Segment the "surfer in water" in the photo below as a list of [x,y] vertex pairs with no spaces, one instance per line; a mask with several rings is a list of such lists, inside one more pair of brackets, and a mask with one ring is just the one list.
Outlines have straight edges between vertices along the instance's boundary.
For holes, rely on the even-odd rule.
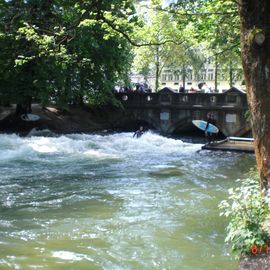
[[140,126],[139,130],[138,130],[133,134],[133,138],[136,137],[136,138],[140,138],[143,134],[144,130],[143,126]]
[[216,122],[212,114],[209,113],[207,116],[207,122],[205,130],[205,135],[207,139],[209,144],[211,144],[211,142],[212,142],[214,138],[214,134],[212,132],[208,132],[207,129],[209,125],[210,124],[211,124],[215,125],[215,121]]

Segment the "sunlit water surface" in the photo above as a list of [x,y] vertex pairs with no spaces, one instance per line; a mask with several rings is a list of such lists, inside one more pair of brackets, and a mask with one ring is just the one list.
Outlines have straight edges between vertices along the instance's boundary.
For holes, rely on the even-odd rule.
[[133,139],[131,133],[121,133],[105,136],[76,134],[57,137],[37,137],[21,138],[15,135],[0,135],[0,269],[48,269],[52,270],[65,269],[109,269],[188,269],[192,270],[235,269],[237,263],[229,254],[229,247],[224,244],[226,219],[219,217],[218,203],[226,197],[228,188],[236,186],[235,179],[243,177],[255,163],[253,155],[220,152],[198,151],[202,145],[187,143],[146,132],[140,139]]

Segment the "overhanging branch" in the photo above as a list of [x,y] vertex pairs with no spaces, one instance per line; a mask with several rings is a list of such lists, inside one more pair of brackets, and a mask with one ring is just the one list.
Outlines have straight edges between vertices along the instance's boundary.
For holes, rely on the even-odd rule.
[[172,43],[178,45],[180,45],[184,43],[186,41],[182,41],[180,42],[175,40],[169,39],[165,40],[161,42],[150,42],[152,41],[145,43],[136,43],[136,41],[132,40],[132,39],[125,31],[118,28],[116,26],[113,22],[105,18],[103,14],[100,15],[100,20],[101,20],[105,23],[112,29],[116,32],[120,34],[132,45],[136,47],[151,46],[158,46],[163,45],[168,43]]
[[[190,12],[186,11],[186,12],[179,11],[176,9],[170,9],[159,7],[153,8],[148,6],[144,6],[144,8],[150,9],[156,11],[160,11],[180,16],[189,16],[187,17],[194,16],[202,16],[219,15],[238,15],[238,11],[226,12]],[[236,1],[232,1],[234,2],[238,4],[240,4]]]

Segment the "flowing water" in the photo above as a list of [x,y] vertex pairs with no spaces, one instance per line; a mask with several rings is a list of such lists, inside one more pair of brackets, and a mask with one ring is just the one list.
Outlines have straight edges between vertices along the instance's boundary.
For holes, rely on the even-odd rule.
[[189,270],[236,269],[237,262],[229,255],[229,247],[224,244],[226,220],[219,216],[218,203],[226,197],[228,188],[236,186],[235,180],[243,177],[255,163],[254,155],[218,152],[198,151],[201,145],[163,137],[148,132],[139,139],[133,139],[131,133],[120,133],[105,136],[76,134],[57,137],[30,137],[22,138],[15,135],[0,135],[0,269],[48,269],[52,270],[109,269],[172,269]]

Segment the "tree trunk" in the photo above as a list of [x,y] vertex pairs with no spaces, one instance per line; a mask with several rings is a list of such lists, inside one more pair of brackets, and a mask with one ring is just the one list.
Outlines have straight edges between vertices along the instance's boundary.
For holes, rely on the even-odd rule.
[[182,69],[183,75],[182,73],[183,86],[185,90],[186,88],[186,69],[184,64],[183,64]]
[[232,60],[230,60],[230,65],[229,69],[230,67],[229,74],[229,83],[231,89],[233,86],[233,73]]
[[157,92],[159,87],[159,83],[160,67],[160,61],[159,52],[159,48],[157,45],[156,52],[155,67],[156,65],[155,69],[156,67],[155,78],[155,92]]
[[[255,141],[255,151],[257,164],[260,175],[262,187],[269,188],[270,184],[270,99],[270,29],[269,25],[270,19],[270,0],[239,0],[239,10],[241,22],[241,35],[242,59],[247,90],[248,100],[251,113],[253,134]],[[261,39],[256,41],[255,38],[257,32],[261,33]],[[263,42],[263,35],[265,39]]]
[[218,92],[218,57],[216,54],[215,59],[215,92]]

